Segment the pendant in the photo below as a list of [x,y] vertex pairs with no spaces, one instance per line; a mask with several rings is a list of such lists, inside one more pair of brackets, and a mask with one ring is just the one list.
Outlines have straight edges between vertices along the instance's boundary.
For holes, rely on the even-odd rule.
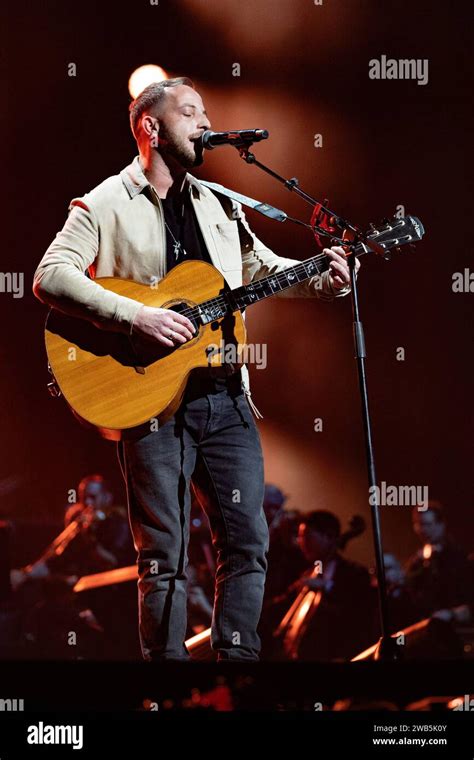
[[180,241],[175,241],[174,246],[173,245],[174,250],[175,258],[178,259],[180,253],[181,247],[181,245]]

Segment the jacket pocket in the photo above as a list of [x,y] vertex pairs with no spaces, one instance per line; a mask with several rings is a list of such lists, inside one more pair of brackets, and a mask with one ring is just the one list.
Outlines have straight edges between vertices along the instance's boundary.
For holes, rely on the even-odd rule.
[[224,271],[242,269],[242,259],[240,241],[238,230],[237,223],[233,221],[227,221],[209,225],[210,233],[214,242],[221,268]]

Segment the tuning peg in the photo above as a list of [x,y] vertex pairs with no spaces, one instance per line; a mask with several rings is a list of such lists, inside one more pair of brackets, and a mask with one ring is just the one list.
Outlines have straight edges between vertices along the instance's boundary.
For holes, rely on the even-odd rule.
[[384,260],[389,261],[391,260],[392,256],[392,255],[391,251],[387,250],[383,255]]
[[376,229],[376,226],[372,221],[369,225],[369,229],[373,231],[377,230]]

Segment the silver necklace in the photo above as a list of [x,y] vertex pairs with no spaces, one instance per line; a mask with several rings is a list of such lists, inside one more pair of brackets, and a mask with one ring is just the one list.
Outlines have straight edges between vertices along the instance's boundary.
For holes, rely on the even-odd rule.
[[185,257],[187,253],[181,242],[176,239],[165,219],[164,221],[165,225],[173,240],[174,241],[173,245],[173,249],[175,256],[176,261],[179,257],[181,250]]

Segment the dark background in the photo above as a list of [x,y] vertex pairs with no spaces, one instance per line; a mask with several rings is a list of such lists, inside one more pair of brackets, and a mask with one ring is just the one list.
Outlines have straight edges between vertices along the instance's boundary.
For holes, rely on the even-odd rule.
[[[112,480],[118,501],[125,499],[113,445],[80,428],[62,401],[49,398],[43,336],[45,309],[31,294],[31,279],[37,264],[66,217],[68,203],[129,163],[137,153],[128,126],[128,77],[137,66],[156,63],[172,75],[190,75],[202,95],[215,129],[262,127],[270,130],[271,139],[255,148],[259,158],[287,176],[297,175],[306,189],[361,226],[395,213],[399,203],[422,220],[427,234],[415,252],[405,251],[388,263],[370,256],[364,258],[359,283],[368,354],[368,372],[378,477],[390,484],[429,486],[430,497],[444,501],[454,533],[467,550],[471,548],[472,505],[472,294],[452,293],[452,274],[472,265],[470,186],[467,160],[470,150],[471,26],[460,5],[415,0],[361,1],[263,0],[160,0],[157,7],[145,2],[58,2],[11,4],[3,28],[4,97],[1,129],[5,171],[2,184],[3,238],[1,271],[25,272],[25,298],[0,293],[2,313],[2,440],[0,517],[33,523],[37,546],[24,544],[22,561],[32,559],[54,522],[60,521],[68,493],[86,473],[101,471]],[[265,418],[259,424],[265,450],[267,478],[289,494],[288,505],[302,509],[327,508],[337,512],[344,524],[355,511],[368,516],[366,474],[349,299],[329,304],[271,299],[255,306],[247,315],[250,342],[268,342],[268,369],[251,368],[253,398]],[[255,168],[246,166],[231,147],[208,154],[199,176],[220,182],[308,219],[309,207]],[[257,234],[278,253],[303,260],[314,252],[314,242],[305,230],[272,222],[249,211],[249,220]],[[429,82],[369,80],[368,61],[384,54],[392,58],[429,58]],[[408,507],[386,507],[382,509],[385,545],[404,559],[415,547]],[[349,555],[367,563],[373,561],[369,532],[349,547]],[[313,432],[314,417],[323,417],[323,432]],[[323,148],[313,147],[315,133],[323,134]],[[396,361],[397,346],[405,348],[406,361]],[[67,76],[70,62],[77,64],[77,77]],[[232,76],[232,64],[241,63],[241,77]]]

